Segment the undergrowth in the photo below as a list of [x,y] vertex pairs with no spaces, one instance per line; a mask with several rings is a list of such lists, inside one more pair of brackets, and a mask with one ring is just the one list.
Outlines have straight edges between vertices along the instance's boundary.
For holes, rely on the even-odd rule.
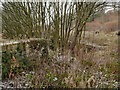
[[[11,57],[15,56],[15,58],[19,64],[19,66],[16,72],[18,73],[17,75],[17,79],[19,79],[19,77],[24,77],[26,78],[22,78],[23,83],[23,87],[24,86],[28,88],[32,87],[35,88],[58,88],[62,87],[67,88],[65,87],[72,88],[117,88],[118,86],[118,66],[119,66],[117,54],[117,50],[118,49],[114,48],[114,51],[112,47],[108,46],[110,48],[107,48],[102,51],[96,49],[94,48],[90,50],[92,51],[87,52],[85,48],[88,48],[86,47],[79,48],[75,48],[75,53],[74,57],[71,53],[71,50],[66,50],[63,55],[56,51],[50,50],[46,40],[42,40],[44,41],[32,41],[32,43],[30,43],[29,48],[31,48],[28,53],[23,53],[20,48],[20,47],[21,46],[17,47],[17,52],[9,51],[3,53],[2,58],[3,65],[2,66],[2,79],[6,81],[9,77],[10,72],[11,68],[10,67],[13,62]],[[13,80],[13,77],[9,78]]]

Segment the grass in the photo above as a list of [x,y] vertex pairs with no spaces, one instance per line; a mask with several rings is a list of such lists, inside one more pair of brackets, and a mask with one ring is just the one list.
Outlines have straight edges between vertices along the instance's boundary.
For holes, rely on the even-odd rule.
[[[86,35],[84,39],[82,39],[96,44],[99,45],[106,46],[106,48],[104,50],[92,49],[88,52],[87,53],[85,48],[87,48],[88,47],[75,48],[75,55],[73,58],[70,50],[66,50],[64,56],[60,55],[58,57],[58,53],[54,51],[50,50],[48,50],[47,54],[48,52],[47,58],[42,58],[41,55],[46,54],[45,52],[40,54],[39,50],[32,50],[28,56],[27,54],[27,59],[29,59],[28,65],[27,63],[25,66],[27,68],[23,68],[21,72],[20,70],[18,77],[23,76],[24,76],[23,81],[25,80],[24,84],[27,87],[41,88],[48,87],[56,88],[60,87],[79,88],[99,88],[97,87],[104,88],[116,88],[118,85],[118,64],[119,66],[118,60],[117,53],[118,55],[117,46],[118,48],[117,40],[117,36],[115,33],[117,32],[112,32],[108,33],[102,32],[102,31],[96,34],[95,35],[95,31],[89,31],[91,32],[86,31]],[[95,81],[91,87],[90,85],[92,81]],[[29,73],[30,71],[35,72],[33,73]],[[40,52],[42,48],[43,47],[40,47]],[[18,60],[18,58],[15,59]],[[24,72],[24,74],[21,73]],[[61,60],[62,58],[62,62]]]

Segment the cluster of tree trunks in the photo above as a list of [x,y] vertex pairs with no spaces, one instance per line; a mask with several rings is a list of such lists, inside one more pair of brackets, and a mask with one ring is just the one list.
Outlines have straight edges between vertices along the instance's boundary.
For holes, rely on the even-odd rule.
[[16,39],[29,38],[43,38],[53,40],[54,50],[58,49],[63,52],[66,48],[68,44],[68,43],[70,39],[72,43],[71,45],[71,49],[74,50],[75,46],[80,44],[81,37],[83,33],[82,33],[85,29],[86,23],[89,18],[97,12],[101,10],[105,7],[107,3],[103,2],[6,2],[2,4],[3,6],[3,10],[2,14],[3,24],[2,22],[3,27],[2,29],[3,32],[6,36],[6,38]]

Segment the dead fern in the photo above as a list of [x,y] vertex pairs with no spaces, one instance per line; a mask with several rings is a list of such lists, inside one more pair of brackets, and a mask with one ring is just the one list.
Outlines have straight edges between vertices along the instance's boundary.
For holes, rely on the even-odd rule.
[[[9,84],[9,80],[11,77],[11,76],[15,78],[15,82],[17,78],[17,77],[15,73],[14,74],[15,68],[16,66],[18,69],[19,65],[17,62],[17,61],[14,56],[12,56],[13,64],[11,64],[11,68],[10,71],[9,76],[6,87],[7,88]],[[15,83],[14,81],[14,87],[15,85],[17,89],[17,82]]]

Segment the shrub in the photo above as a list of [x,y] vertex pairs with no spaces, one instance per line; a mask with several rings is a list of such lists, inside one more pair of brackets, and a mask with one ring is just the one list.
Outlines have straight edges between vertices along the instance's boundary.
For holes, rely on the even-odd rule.
[[118,26],[118,21],[117,20],[115,21],[111,21],[104,24],[104,30],[108,32],[112,32],[117,30]]
[[[16,59],[19,64],[19,65],[20,66],[18,70],[17,68],[17,71],[20,72],[20,68],[21,68],[26,69],[26,68],[29,64],[28,61],[29,63],[28,59],[25,54],[23,50],[22,49],[21,44],[18,44],[17,48],[15,49],[18,51],[12,51],[10,50],[2,52],[2,80],[6,80],[9,76],[10,71],[11,67],[11,64],[13,64],[12,57],[13,56],[15,56]],[[16,72],[15,70],[14,72]]]
[[34,50],[37,50],[38,54],[40,52],[41,53],[41,57],[47,57],[48,55],[48,47],[47,40],[43,39],[39,40],[31,40],[29,44],[29,47],[32,53]]

